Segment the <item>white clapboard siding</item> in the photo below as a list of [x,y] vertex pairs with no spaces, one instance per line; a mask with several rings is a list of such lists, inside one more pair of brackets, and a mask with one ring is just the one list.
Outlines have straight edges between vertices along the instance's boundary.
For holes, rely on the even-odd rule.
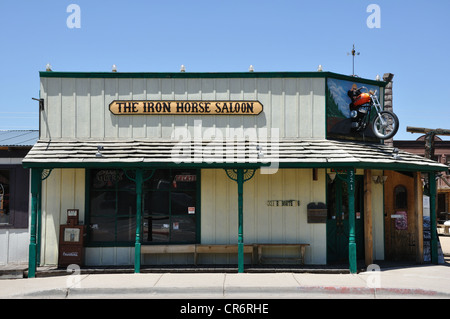
[[[326,264],[326,224],[307,224],[306,205],[310,202],[325,202],[326,177],[324,169],[318,169],[318,180],[313,180],[312,169],[279,169],[276,174],[261,174],[259,169],[253,178],[244,184],[244,243],[306,243],[310,244],[306,251],[306,264]],[[72,208],[80,208],[80,220],[84,222],[85,194],[85,169],[54,169],[49,177],[43,182],[42,205],[42,215],[43,219],[41,261],[42,265],[57,265],[59,225],[66,223],[66,210]],[[201,174],[201,205],[199,209],[201,223],[200,228],[201,244],[236,244],[238,235],[237,218],[237,184],[228,178],[223,169],[202,169]],[[86,247],[85,260],[86,265],[132,265],[134,261],[134,247]],[[374,255],[381,259],[384,253],[383,242],[383,187],[379,184],[372,184],[372,195]],[[158,254],[144,256],[142,264],[180,264],[193,263],[193,254],[181,254],[171,255]],[[202,254],[199,258],[199,263],[237,263],[236,255],[212,255]],[[267,205],[267,200],[292,200],[300,200],[300,207],[272,207]],[[287,249],[281,253],[289,257],[296,252]],[[10,260],[23,260],[18,257],[11,256]],[[363,170],[356,170],[358,175],[363,174]],[[28,233],[20,236],[28,238]]]
[[[319,177],[317,181],[313,180],[311,169],[281,169],[275,174],[262,174],[258,171],[253,178],[244,184],[243,208],[244,220],[244,243],[249,244],[258,243],[306,243],[312,245],[307,248],[305,262],[311,264],[326,264],[326,229],[325,224],[307,224],[307,204],[311,202],[326,202],[324,189],[326,184],[325,170],[319,170]],[[201,244],[236,244],[238,240],[238,204],[237,184],[228,178],[224,170],[213,170],[208,169],[202,170],[201,237]],[[292,200],[300,200],[300,206],[288,207],[289,206],[275,207],[268,206],[267,200]],[[210,262],[231,262],[228,256],[210,256]],[[206,257],[202,256],[203,262],[207,262]]]
[[42,188],[42,229],[41,234],[42,238],[41,257],[41,263],[47,265],[56,265],[58,260],[59,225],[67,223],[67,209],[79,208],[79,218],[80,222],[84,222],[85,210],[85,169],[53,169],[49,177],[43,181]]
[[[207,130],[219,130],[220,136],[226,136],[227,128],[244,130],[248,129],[265,128],[269,137],[276,133],[278,137],[301,138],[325,138],[325,78],[180,78],[62,78],[42,77],[41,82],[41,97],[44,98],[45,107],[41,117],[41,138],[97,139],[112,138],[128,139],[133,138],[171,138],[175,128],[185,128],[193,135],[195,121],[201,121],[202,135]],[[115,115],[108,110],[112,100],[126,100],[259,100],[263,105],[263,112],[258,115]]]

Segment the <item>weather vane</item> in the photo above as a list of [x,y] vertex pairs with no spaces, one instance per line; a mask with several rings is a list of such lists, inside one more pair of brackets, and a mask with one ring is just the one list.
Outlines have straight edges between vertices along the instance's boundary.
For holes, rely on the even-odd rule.
[[347,55],[351,55],[350,54],[352,55],[353,63],[352,76],[356,76],[355,75],[354,67],[355,55],[360,55],[360,52],[356,52],[355,48],[355,44],[353,44],[353,48],[351,52],[352,53],[347,53]]

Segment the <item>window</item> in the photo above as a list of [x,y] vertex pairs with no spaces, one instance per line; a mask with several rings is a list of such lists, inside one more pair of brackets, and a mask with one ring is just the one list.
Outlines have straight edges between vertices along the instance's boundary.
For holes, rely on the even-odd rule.
[[[195,243],[197,239],[197,214],[196,210],[197,200],[197,170],[162,169],[155,171],[151,178],[144,181],[143,187],[142,234],[142,244],[161,243]],[[122,169],[106,169],[102,170],[91,170],[89,174],[90,195],[89,214],[89,243],[94,244],[106,243],[118,245],[131,245],[135,242],[136,226],[136,189],[135,182],[129,179]],[[144,171],[144,179],[151,174],[151,171]]]
[[407,191],[405,186],[399,185],[395,187],[394,191],[394,195],[395,205],[394,204],[395,209],[407,209]]
[[134,242],[136,230],[136,198],[135,183],[131,180],[127,178],[123,170],[107,169],[103,170],[92,170],[90,173],[90,199],[89,242],[129,243]]
[[0,172],[0,228],[17,229],[24,229],[28,228],[28,216],[29,194],[29,170],[24,168],[20,165],[6,165],[1,167]]
[[2,170],[4,169],[0,170],[0,225],[6,225],[10,224],[10,171],[8,170]]
[[182,170],[175,169],[171,170],[156,170],[151,179],[144,183],[143,239],[143,243],[195,243],[197,238],[197,220],[196,216],[197,200],[197,174],[196,170]]

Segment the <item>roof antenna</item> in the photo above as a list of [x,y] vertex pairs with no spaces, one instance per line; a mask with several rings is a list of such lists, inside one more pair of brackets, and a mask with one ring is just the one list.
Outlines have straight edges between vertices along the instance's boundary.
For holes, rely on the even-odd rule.
[[354,64],[355,59],[355,55],[360,55],[360,52],[356,52],[355,48],[355,44],[353,44],[353,48],[351,52],[352,53],[347,52],[347,55],[350,55],[351,53],[353,62],[352,64],[353,66],[352,72],[352,76],[355,77]]

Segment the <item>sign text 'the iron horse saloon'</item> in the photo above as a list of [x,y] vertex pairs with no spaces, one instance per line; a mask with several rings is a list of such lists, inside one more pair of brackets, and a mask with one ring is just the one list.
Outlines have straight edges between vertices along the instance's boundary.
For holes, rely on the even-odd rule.
[[110,111],[116,115],[200,115],[257,115],[261,113],[263,109],[263,105],[258,101],[128,101],[121,101],[117,100],[112,102],[109,106]]

